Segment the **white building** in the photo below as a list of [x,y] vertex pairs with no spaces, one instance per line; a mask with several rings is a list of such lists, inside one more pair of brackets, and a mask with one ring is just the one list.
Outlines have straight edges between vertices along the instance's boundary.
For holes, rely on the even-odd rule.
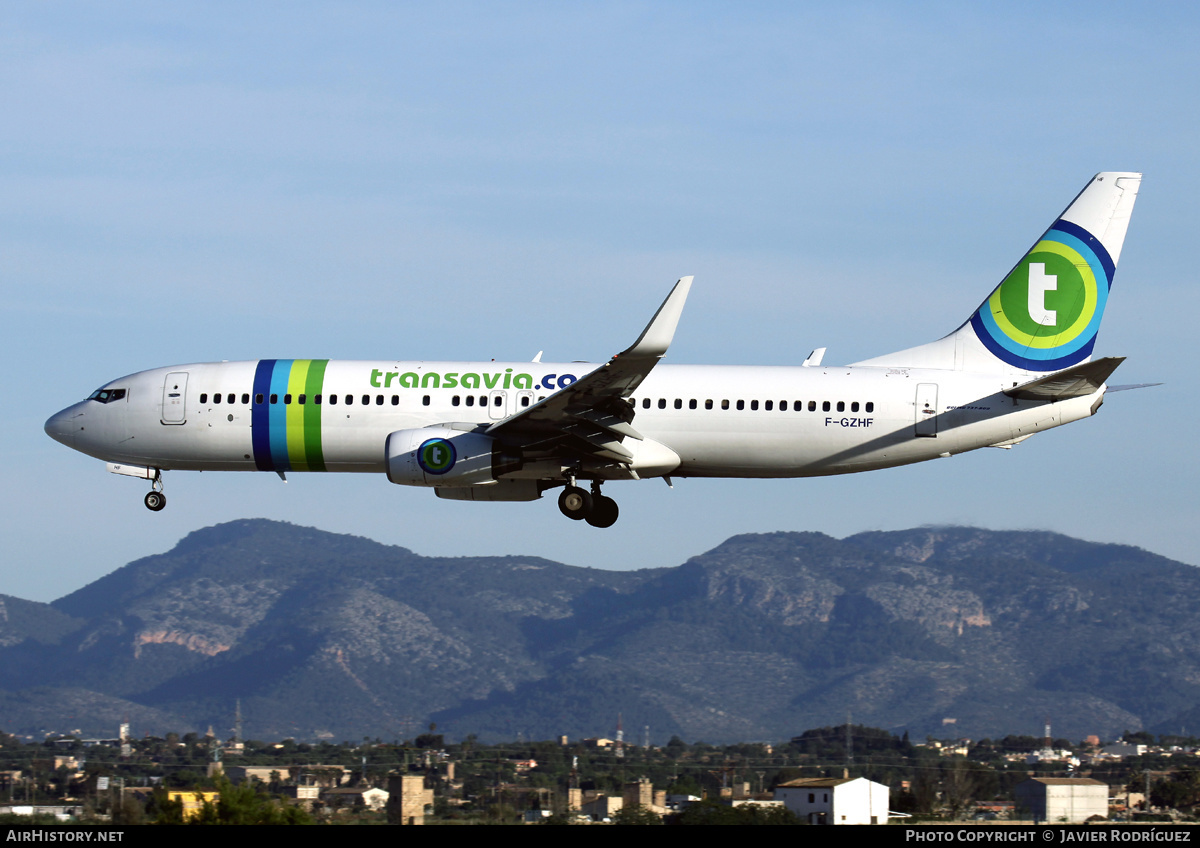
[[1066,822],[1083,822],[1095,815],[1106,819],[1108,812],[1108,785],[1101,781],[1089,778],[1033,778],[1019,784],[1013,789],[1019,815],[1027,815],[1035,820],[1049,823]]
[[775,800],[782,801],[788,809],[811,824],[887,824],[889,791],[887,786],[861,778],[802,778],[779,784],[775,790]]

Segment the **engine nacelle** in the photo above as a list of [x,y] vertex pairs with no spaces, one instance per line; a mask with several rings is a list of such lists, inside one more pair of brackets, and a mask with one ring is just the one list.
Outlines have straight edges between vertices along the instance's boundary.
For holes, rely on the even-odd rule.
[[396,431],[388,435],[385,445],[386,473],[391,482],[403,485],[445,487],[469,486],[494,482],[501,471],[518,464],[510,458],[506,458],[493,438],[475,432],[465,432],[447,427],[431,427]]
[[501,479],[491,484],[455,487],[442,486],[434,488],[436,496],[444,499],[485,502],[510,501],[532,501],[542,498],[542,487],[536,479]]

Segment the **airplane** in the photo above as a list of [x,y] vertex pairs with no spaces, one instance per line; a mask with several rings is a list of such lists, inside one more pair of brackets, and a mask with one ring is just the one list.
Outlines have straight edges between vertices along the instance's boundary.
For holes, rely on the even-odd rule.
[[821,347],[798,366],[706,366],[663,364],[693,280],[680,278],[635,343],[603,363],[503,362],[359,361],[286,359],[190,364],[147,370],[112,381],[47,420],[46,434],[77,451],[105,461],[110,472],[152,481],[144,504],[154,512],[164,508],[163,473],[169,470],[276,472],[382,472],[394,484],[431,488],[441,498],[474,501],[532,501],[558,486],[561,513],[596,527],[610,527],[619,517],[617,502],[600,491],[611,481],[699,477],[788,478],[852,473],[915,463],[986,447],[1010,448],[1033,434],[1095,415],[1109,389],[1105,382],[1125,358],[1090,359],[1140,184],[1141,173],[1106,172],[1097,174],[962,325],[937,341],[845,366],[825,366]]

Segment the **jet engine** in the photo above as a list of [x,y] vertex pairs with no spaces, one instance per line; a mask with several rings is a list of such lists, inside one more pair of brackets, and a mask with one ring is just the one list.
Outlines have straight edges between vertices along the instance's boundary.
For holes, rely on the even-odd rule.
[[494,483],[502,473],[520,468],[520,456],[506,454],[494,438],[474,432],[466,432],[443,426],[425,428],[395,431],[387,437],[385,445],[385,460],[388,479],[395,484],[432,487],[460,487]]

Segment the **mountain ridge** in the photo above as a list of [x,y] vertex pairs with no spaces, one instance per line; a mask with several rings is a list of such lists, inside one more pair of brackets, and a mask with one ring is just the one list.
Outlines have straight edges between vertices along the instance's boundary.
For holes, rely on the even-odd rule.
[[839,539],[814,531],[737,535],[676,567],[623,571],[576,567],[535,557],[425,557],[403,547],[262,519],[245,519],[191,532],[169,551],[132,562],[48,605],[0,597],[0,608],[20,609],[20,628],[0,615],[0,704],[8,730],[66,722],[51,693],[61,691],[73,717],[89,691],[104,716],[120,701],[160,731],[228,725],[234,702],[240,698],[250,734],[267,737],[408,736],[433,721],[450,734],[494,738],[605,735],[621,712],[629,726],[651,726],[653,735],[708,739],[784,738],[806,727],[843,721],[848,710],[859,721],[923,734],[991,736],[1033,731],[1049,712],[1060,735],[1108,734],[1186,720],[1200,701],[1200,628],[1189,613],[1200,600],[1200,570],[1130,546],[1088,542],[1045,531],[995,531],[955,526],[867,532]]

